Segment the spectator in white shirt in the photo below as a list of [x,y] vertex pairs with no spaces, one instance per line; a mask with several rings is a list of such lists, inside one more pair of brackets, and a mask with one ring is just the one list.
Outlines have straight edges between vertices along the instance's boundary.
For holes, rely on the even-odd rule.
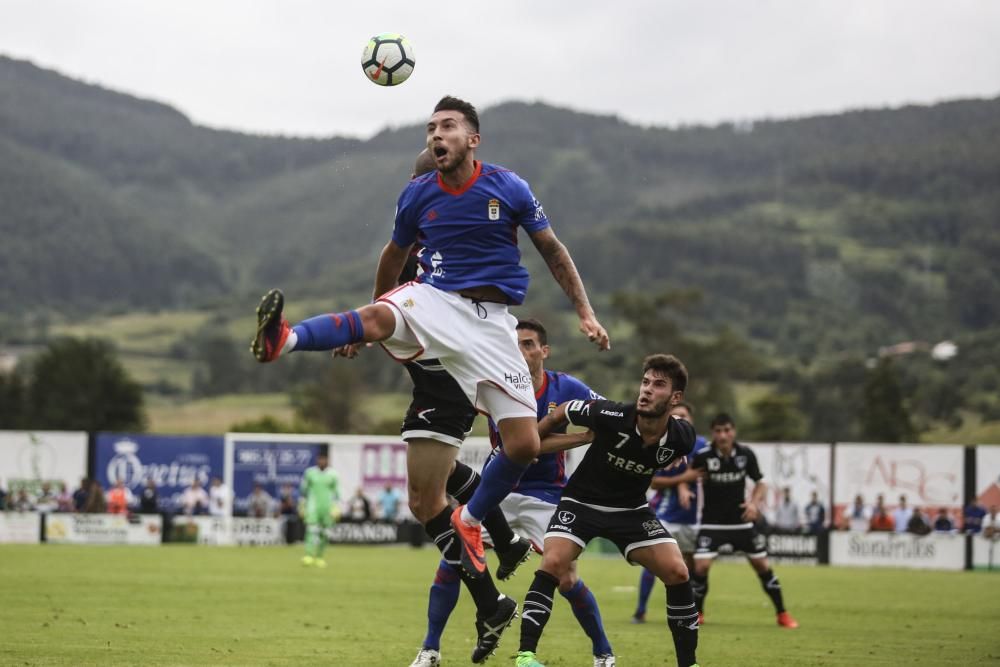
[[213,516],[229,516],[231,513],[231,504],[232,496],[227,486],[223,484],[222,480],[217,477],[213,477],[211,481],[209,492],[210,503],[209,504],[209,513]]
[[907,500],[905,495],[899,496],[899,505],[892,515],[895,527],[895,532],[900,533],[906,532],[912,515],[912,509],[907,506]]
[[798,507],[791,499],[791,490],[788,486],[783,489],[783,497],[776,510],[775,515],[775,527],[779,532],[788,533],[797,533],[801,531],[801,526]]
[[191,486],[184,491],[181,497],[181,508],[184,514],[189,516],[199,514],[205,514],[209,508],[210,500],[208,495],[202,487],[200,480],[196,478],[192,481]]

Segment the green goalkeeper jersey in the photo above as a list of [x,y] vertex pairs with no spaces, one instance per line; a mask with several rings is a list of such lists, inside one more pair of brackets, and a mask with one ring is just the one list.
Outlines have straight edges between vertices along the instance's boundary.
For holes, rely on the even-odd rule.
[[333,502],[339,500],[339,481],[337,473],[329,466],[322,470],[317,466],[312,466],[305,471],[300,486],[301,497],[305,499],[310,509],[322,509],[329,510]]

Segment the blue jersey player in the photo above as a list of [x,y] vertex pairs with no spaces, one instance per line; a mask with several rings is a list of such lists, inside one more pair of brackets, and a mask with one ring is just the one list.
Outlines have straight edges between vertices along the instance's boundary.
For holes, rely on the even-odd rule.
[[[650,503],[660,521],[675,538],[689,572],[694,570],[694,553],[696,549],[698,501],[697,483],[680,481],[680,475],[685,472],[696,454],[708,446],[707,440],[701,436],[697,436],[693,450],[684,460],[671,469],[658,472],[651,481],[651,488],[657,492]],[[656,576],[644,567],[640,579],[638,603],[632,618],[633,623],[644,623],[649,596],[655,584]],[[671,408],[669,413],[693,424],[693,407],[683,400]]]
[[[578,313],[581,331],[602,350],[610,347],[608,335],[597,319],[571,256],[553,232],[543,210],[526,183],[512,171],[474,159],[480,141],[478,113],[471,104],[450,96],[439,100],[426,127],[427,147],[434,158],[436,172],[411,180],[399,198],[393,234],[380,255],[375,282],[376,302],[352,311],[320,315],[290,327],[283,315],[284,298],[279,290],[270,290],[257,309],[257,331],[252,347],[256,359],[266,363],[294,350],[336,350],[360,342],[379,342],[397,359],[437,358],[462,389],[472,406],[494,418],[506,446],[483,472],[481,484],[468,503],[450,512],[445,495],[446,483],[458,451],[453,447],[433,440],[408,455],[410,509],[442,551],[454,544],[459,554],[445,554],[445,560],[457,558],[470,578],[464,579],[476,602],[479,633],[496,638],[516,615],[516,603],[500,595],[487,572],[480,522],[511,490],[540,451],[530,374],[516,344],[515,321],[507,306],[524,302],[529,278],[520,261],[516,228],[523,227]],[[422,245],[420,260],[424,271],[418,281],[393,289],[413,245]],[[441,539],[451,530],[459,540]]]

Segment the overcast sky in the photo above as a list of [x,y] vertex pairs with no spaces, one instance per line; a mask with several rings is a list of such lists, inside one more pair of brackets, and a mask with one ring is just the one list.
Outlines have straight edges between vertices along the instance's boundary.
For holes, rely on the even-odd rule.
[[[264,133],[368,136],[384,127],[423,121],[439,96],[449,93],[467,98],[481,108],[512,99],[543,101],[580,110],[616,114],[632,122],[660,125],[802,115],[856,108],[1000,95],[1000,0],[694,0],[676,1],[520,0],[436,2],[382,0],[372,3],[331,0],[0,0],[0,52],[103,86],[172,104],[200,124]],[[398,87],[380,88],[363,77],[359,57],[369,35],[397,31],[412,40],[418,65],[410,80]]]

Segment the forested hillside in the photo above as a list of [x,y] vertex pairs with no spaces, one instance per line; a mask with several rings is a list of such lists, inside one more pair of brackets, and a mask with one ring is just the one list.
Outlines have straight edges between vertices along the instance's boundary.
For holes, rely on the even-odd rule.
[[[561,238],[569,246],[607,323],[627,338],[643,327],[622,304],[625,297],[645,298],[694,339],[710,340],[725,328],[765,359],[741,372],[799,393],[803,380],[847,359],[864,358],[897,341],[956,339],[964,349],[990,350],[1000,326],[1000,98],[710,127],[642,128],[611,118],[516,101],[482,111],[482,158],[512,167],[531,182]],[[222,316],[253,305],[253,296],[276,284],[298,299],[369,291],[377,252],[388,236],[395,199],[423,142],[422,124],[385,131],[367,141],[254,136],[196,126],[172,107],[78,82],[28,63],[0,57],[0,314],[15,323],[33,314],[192,307],[212,307]],[[526,311],[551,318],[565,303],[525,238],[521,240],[535,278]],[[983,415],[1000,408],[1000,401],[987,399],[991,380],[976,380],[972,389]],[[6,326],[0,340],[16,338],[19,327]]]

